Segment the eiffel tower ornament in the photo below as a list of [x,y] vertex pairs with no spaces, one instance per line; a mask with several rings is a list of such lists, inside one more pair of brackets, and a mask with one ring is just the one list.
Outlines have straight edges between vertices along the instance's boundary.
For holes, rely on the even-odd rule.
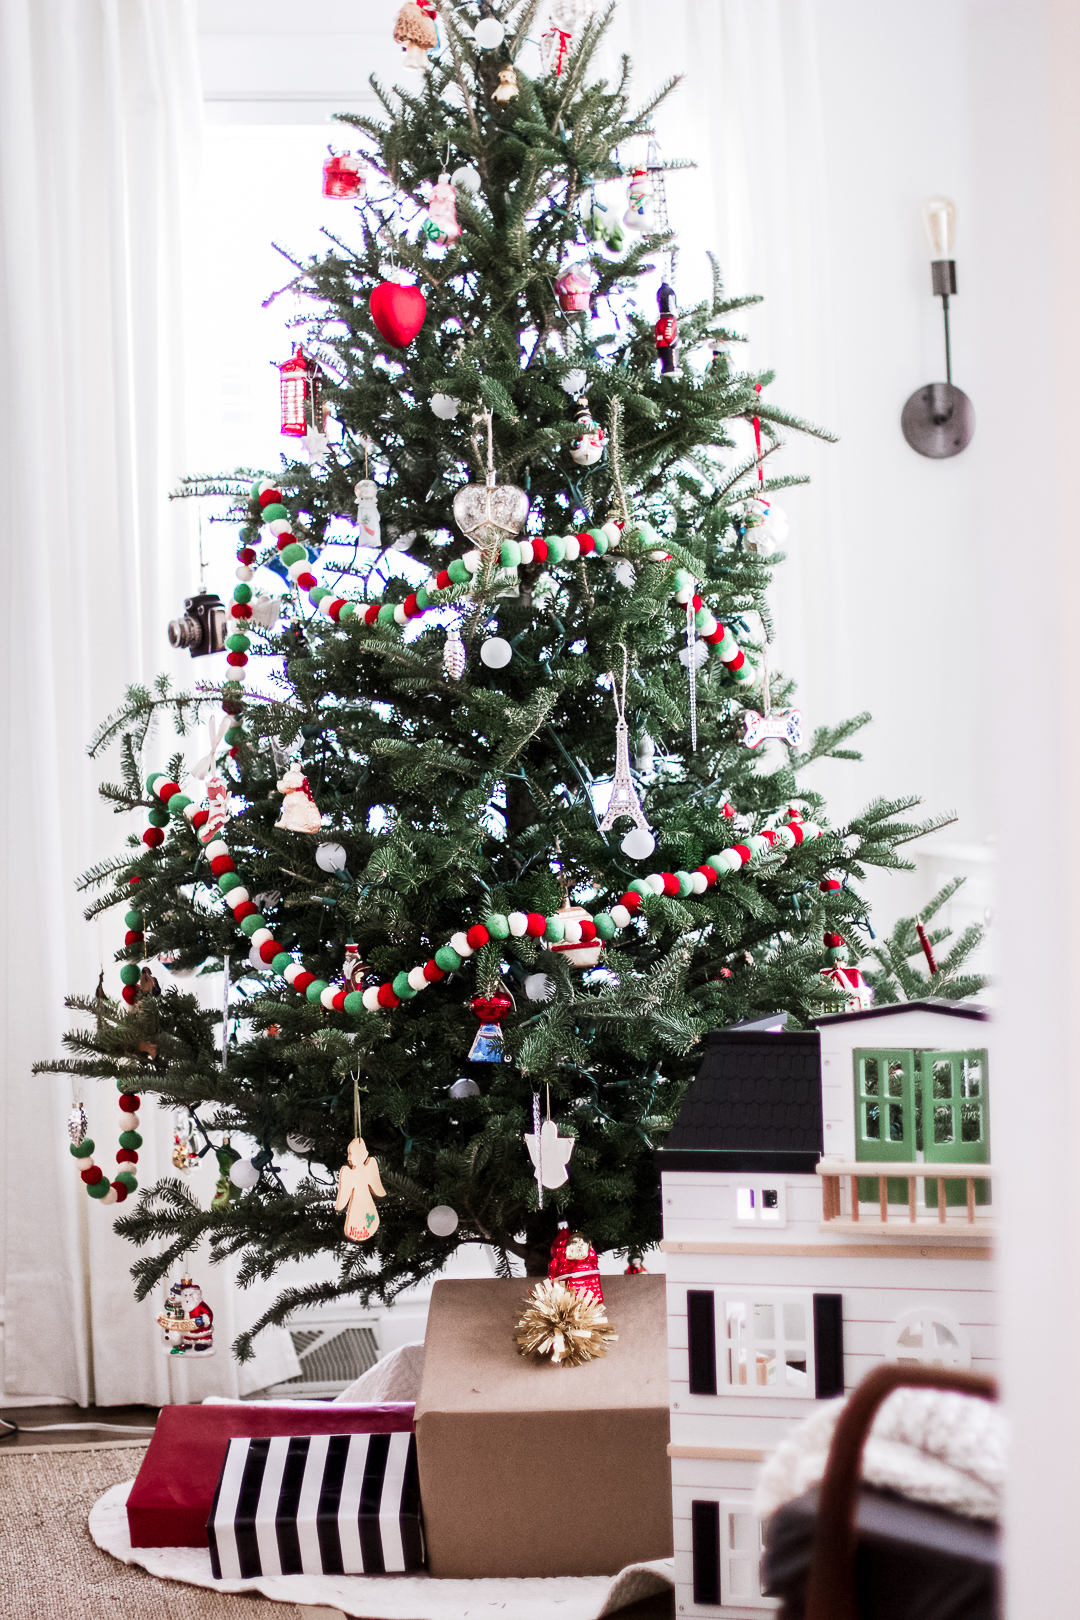
[[631,776],[628,749],[629,730],[625,709],[628,656],[624,646],[624,665],[621,692],[617,686],[614,675],[610,676],[617,718],[616,733],[616,762],[611,794],[606,812],[598,827],[600,831],[610,830],[618,818],[629,817],[636,825],[623,839],[620,848],[633,859],[645,859],[655,850],[655,841],[639,799]]

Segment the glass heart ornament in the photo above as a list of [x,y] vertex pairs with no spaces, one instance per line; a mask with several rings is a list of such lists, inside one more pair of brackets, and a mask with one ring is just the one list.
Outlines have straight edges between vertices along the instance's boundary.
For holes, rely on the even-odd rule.
[[471,484],[458,491],[453,503],[454,520],[465,536],[484,549],[520,534],[529,513],[529,497],[517,486],[496,484],[494,474],[489,472],[485,485]]

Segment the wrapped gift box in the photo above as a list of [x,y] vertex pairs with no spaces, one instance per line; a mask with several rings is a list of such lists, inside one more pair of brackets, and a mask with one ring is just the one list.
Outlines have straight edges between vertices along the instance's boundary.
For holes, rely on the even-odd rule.
[[424,1567],[415,1436],[403,1432],[230,1439],[207,1527],[213,1573],[217,1579],[288,1574],[369,1574],[402,1573]]
[[207,1547],[207,1520],[231,1438],[412,1432],[413,1403],[358,1405],[299,1402],[258,1405],[240,1402],[228,1404],[165,1406],[128,1499],[127,1512],[131,1542],[134,1547],[168,1546]]
[[629,1563],[672,1555],[665,1277],[641,1275],[602,1278],[607,1309],[620,1337],[604,1358],[574,1369],[520,1356],[512,1332],[531,1285],[524,1279],[440,1280],[434,1284],[427,1328],[423,1379],[416,1407],[416,1431],[428,1569],[433,1576],[448,1578],[516,1577],[614,1574]]

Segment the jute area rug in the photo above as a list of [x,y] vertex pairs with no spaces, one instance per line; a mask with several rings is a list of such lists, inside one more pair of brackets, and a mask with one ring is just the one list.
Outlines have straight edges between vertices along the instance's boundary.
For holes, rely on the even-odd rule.
[[0,1453],[0,1611],[5,1620],[302,1620],[300,1608],[251,1596],[223,1594],[156,1578],[137,1566],[121,1563],[94,1545],[86,1528],[90,1507],[106,1490],[138,1472],[144,1447],[52,1453],[48,1450]]

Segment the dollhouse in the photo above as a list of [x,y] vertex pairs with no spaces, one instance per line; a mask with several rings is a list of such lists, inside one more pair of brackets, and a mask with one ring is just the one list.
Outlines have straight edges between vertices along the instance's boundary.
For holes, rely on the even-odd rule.
[[908,1360],[994,1371],[989,1075],[990,1027],[985,1011],[972,1005],[927,1000],[826,1016],[809,1032],[751,1029],[715,1033],[673,1129],[659,1154],[666,1254],[671,1406],[670,1433],[678,1616],[752,1620],[777,1604],[761,1594],[758,1575],[762,1531],[751,1506],[760,1462],[815,1402],[843,1394],[880,1360]]

